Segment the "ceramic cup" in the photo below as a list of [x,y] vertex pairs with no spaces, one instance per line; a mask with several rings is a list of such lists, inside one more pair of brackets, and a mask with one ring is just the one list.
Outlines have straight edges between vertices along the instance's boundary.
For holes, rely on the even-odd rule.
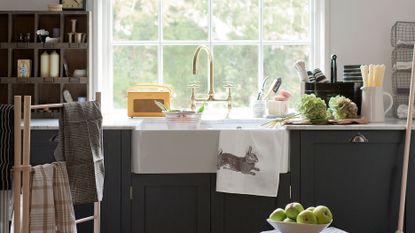
[[75,43],[84,43],[86,38],[86,34],[84,33],[75,33]]
[[[362,87],[362,96],[361,115],[367,118],[369,122],[373,123],[380,122],[384,122],[385,118],[385,114],[392,108],[393,104],[393,99],[392,95],[388,93],[383,91],[382,87]],[[384,100],[383,96],[387,96],[390,100],[389,106],[384,111]]]
[[283,101],[269,100],[268,99],[267,104],[268,115],[275,116],[282,116],[287,114],[288,112],[288,101]]
[[257,118],[261,118],[264,117],[265,113],[266,105],[266,101],[264,100],[253,100],[251,103],[253,114],[253,116]]
[[73,43],[74,39],[74,36],[75,34],[71,32],[72,33],[67,33],[68,37],[68,41],[69,43]]

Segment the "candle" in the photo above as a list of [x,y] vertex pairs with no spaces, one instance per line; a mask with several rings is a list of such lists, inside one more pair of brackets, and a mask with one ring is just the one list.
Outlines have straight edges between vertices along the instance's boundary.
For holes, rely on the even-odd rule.
[[49,71],[50,71],[49,66],[50,60],[49,55],[46,50],[41,54],[40,61],[40,76],[43,77],[48,77],[50,76]]
[[58,77],[59,75],[59,54],[54,50],[50,55],[50,77]]

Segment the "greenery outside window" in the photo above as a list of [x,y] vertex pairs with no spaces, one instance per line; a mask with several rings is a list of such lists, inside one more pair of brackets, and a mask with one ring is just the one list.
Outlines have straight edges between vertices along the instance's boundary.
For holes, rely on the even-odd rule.
[[235,108],[247,107],[251,99],[256,97],[258,89],[266,76],[271,78],[283,77],[282,88],[289,90],[294,94],[292,105],[299,99],[300,84],[293,65],[295,61],[301,59],[311,64],[313,47],[312,38],[312,0],[148,0],[112,0],[112,39],[111,43],[112,59],[112,92],[114,108],[127,108],[127,87],[140,83],[164,83],[173,88],[174,94],[172,103],[175,108],[190,108],[190,89],[186,87],[194,82],[200,85],[198,92],[201,96],[207,94],[207,75],[206,56],[201,55],[197,75],[192,75],[192,58],[197,45],[206,44],[213,50],[215,67],[215,89],[218,97],[226,97],[226,90],[223,86],[230,82],[233,86],[233,102]]

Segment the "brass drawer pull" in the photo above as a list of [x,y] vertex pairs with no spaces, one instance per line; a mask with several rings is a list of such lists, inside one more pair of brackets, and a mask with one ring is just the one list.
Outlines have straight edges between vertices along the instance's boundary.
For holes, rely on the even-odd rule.
[[359,133],[359,134],[351,138],[350,142],[353,143],[367,143],[368,141],[368,139],[363,135]]

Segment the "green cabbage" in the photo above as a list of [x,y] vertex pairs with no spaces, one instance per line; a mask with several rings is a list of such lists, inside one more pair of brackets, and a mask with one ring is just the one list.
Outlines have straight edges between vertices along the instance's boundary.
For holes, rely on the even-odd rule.
[[336,119],[344,119],[357,118],[357,113],[358,109],[355,103],[353,102],[349,99],[343,96],[339,95],[336,96],[329,99],[329,110],[332,116]]
[[322,99],[317,97],[313,94],[309,94],[311,95],[304,95],[301,100],[301,102],[298,108],[298,110],[304,117],[308,119],[312,122],[319,122],[326,121],[328,117],[326,103]]

